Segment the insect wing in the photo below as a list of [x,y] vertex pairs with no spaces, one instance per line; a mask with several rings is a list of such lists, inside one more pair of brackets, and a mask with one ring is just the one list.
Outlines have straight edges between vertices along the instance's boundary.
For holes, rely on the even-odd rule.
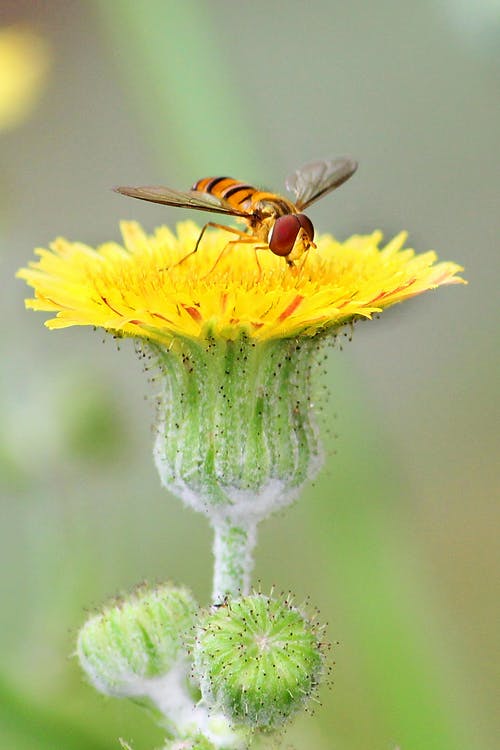
[[114,188],[115,192],[131,197],[155,203],[222,214],[227,214],[244,217],[248,217],[248,213],[238,211],[232,208],[230,204],[210,194],[206,194],[195,191],[179,191],[163,186],[155,186],[133,187],[121,186]]
[[318,161],[309,163],[294,172],[286,181],[286,189],[295,194],[295,204],[299,210],[303,210],[324,195],[338,187],[351,177],[358,167],[357,162],[349,157],[343,157],[332,160]]

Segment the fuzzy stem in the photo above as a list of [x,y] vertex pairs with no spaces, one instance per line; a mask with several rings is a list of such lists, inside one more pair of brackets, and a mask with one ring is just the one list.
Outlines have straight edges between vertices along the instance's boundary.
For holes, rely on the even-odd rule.
[[250,578],[254,562],[252,553],[256,543],[256,522],[249,520],[241,521],[237,524],[225,517],[213,523],[214,533],[214,558],[213,603],[221,603],[226,595],[238,596],[245,595],[249,592]]

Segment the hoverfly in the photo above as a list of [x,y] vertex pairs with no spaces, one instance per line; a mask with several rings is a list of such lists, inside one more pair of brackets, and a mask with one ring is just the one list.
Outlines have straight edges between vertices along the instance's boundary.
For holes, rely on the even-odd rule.
[[357,168],[357,162],[349,157],[342,157],[337,159],[311,162],[296,170],[285,182],[287,190],[295,195],[294,202],[275,193],[260,190],[252,186],[229,177],[208,177],[198,180],[189,191],[184,192],[161,186],[127,187],[115,187],[115,191],[124,195],[155,203],[229,215],[247,223],[246,232],[209,221],[203,228],[194,249],[181,262],[197,251],[202,237],[208,226],[216,227],[239,235],[239,239],[232,241],[228,245],[244,242],[264,242],[263,246],[255,249],[269,248],[274,254],[284,257],[290,265],[314,244],[314,228],[312,222],[302,211],[329,192],[340,186],[353,175]]

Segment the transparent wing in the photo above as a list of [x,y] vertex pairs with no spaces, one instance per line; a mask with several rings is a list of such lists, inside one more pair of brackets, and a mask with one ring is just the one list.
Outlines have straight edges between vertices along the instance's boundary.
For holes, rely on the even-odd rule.
[[349,157],[341,157],[336,159],[312,162],[305,165],[288,177],[285,183],[287,190],[295,194],[295,203],[298,209],[302,210],[327,193],[335,189],[349,179],[356,170],[358,165],[356,161]]
[[167,187],[161,186],[127,187],[120,186],[114,188],[115,192],[131,197],[155,203],[173,206],[244,217],[248,217],[248,213],[236,210],[228,203],[210,194],[193,191],[178,191]]

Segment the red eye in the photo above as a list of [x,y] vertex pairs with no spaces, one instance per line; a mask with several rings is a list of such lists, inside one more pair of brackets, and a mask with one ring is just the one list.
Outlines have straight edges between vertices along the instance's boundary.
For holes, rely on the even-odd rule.
[[277,219],[274,224],[269,234],[268,241],[269,247],[272,252],[279,256],[287,256],[292,250],[301,226],[296,214],[288,214]]
[[302,229],[310,241],[312,242],[314,235],[314,229],[311,221],[304,214],[288,214],[277,219],[274,224],[269,234],[268,241],[269,247],[272,252],[279,256],[286,256],[290,254],[292,250],[300,230]]
[[301,226],[309,240],[312,242],[314,238],[314,228],[312,223],[310,219],[306,215],[302,214],[297,214],[296,217],[299,221]]

